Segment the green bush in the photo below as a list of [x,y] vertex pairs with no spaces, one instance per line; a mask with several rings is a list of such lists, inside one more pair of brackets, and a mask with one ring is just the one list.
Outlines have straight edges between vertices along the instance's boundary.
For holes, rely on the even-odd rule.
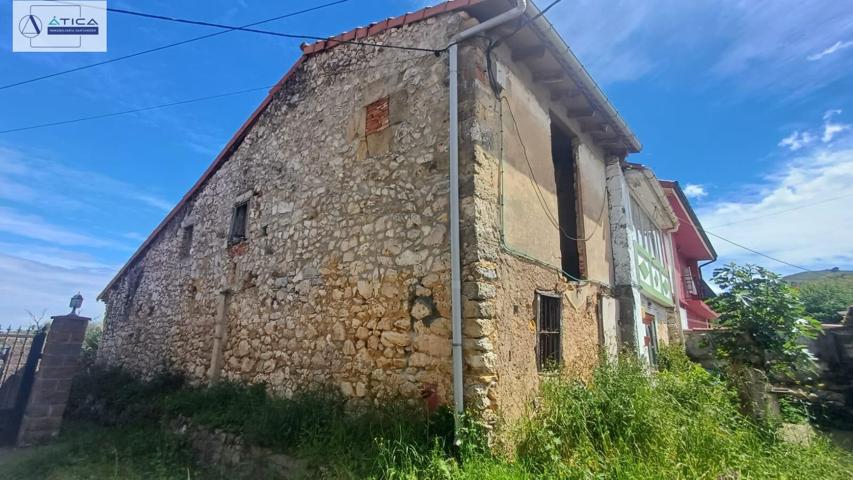
[[652,374],[636,359],[624,357],[617,363],[600,365],[588,383],[550,376],[543,385],[536,412],[507,434],[516,448],[508,458],[485,447],[487,438],[484,429],[471,421],[462,429],[462,446],[452,446],[452,416],[446,409],[428,416],[421,407],[403,402],[361,407],[349,406],[338,392],[321,390],[298,393],[291,398],[271,397],[263,386],[246,386],[226,382],[212,388],[187,386],[177,377],[165,377],[143,384],[118,371],[100,371],[101,378],[84,382],[89,391],[85,405],[97,407],[110,422],[166,420],[180,416],[191,419],[192,423],[242,434],[248,442],[305,458],[322,478],[429,479],[616,478],[635,479],[811,478],[818,479],[853,479],[852,458],[819,436],[809,447],[781,442],[772,426],[756,423],[739,413],[737,394],[722,380],[689,361],[681,350],[665,348],[661,351],[659,372]]
[[543,408],[523,427],[518,458],[526,470],[542,478],[813,478],[818,479],[851,478],[850,457],[819,439],[810,447],[795,446],[778,440],[770,427],[753,423],[739,413],[737,396],[726,384],[684,358],[682,353],[671,350],[664,353],[663,369],[654,376],[647,375],[644,367],[634,358],[624,358],[616,365],[605,365],[598,369],[589,385],[558,379],[551,380],[543,387]]

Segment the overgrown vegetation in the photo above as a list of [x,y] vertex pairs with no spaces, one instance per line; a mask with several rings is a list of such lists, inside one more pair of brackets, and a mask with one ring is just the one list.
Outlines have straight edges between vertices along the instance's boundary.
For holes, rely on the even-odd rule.
[[807,313],[823,323],[840,323],[842,319],[840,312],[845,312],[849,306],[853,305],[853,281],[827,280],[812,281],[799,286],[799,294],[805,306]]
[[730,363],[733,368],[748,367],[760,370],[768,374],[785,375],[811,368],[812,359],[801,343],[803,338],[814,339],[820,331],[820,324],[806,313],[795,289],[783,281],[782,277],[762,267],[748,264],[741,266],[732,263],[714,270],[713,281],[724,291],[707,302],[720,315],[716,322],[722,328],[714,331],[713,340],[718,355]]
[[[420,408],[403,404],[348,411],[339,395],[322,391],[299,394],[290,399],[269,397],[261,386],[249,387],[226,383],[211,389],[188,387],[178,377],[162,377],[143,385],[119,371],[99,371],[76,384],[72,414],[88,423],[73,423],[48,462],[39,457],[22,460],[11,466],[0,462],[0,471],[14,478],[211,478],[193,469],[186,457],[186,446],[154,426],[165,425],[179,415],[191,419],[194,424],[241,433],[250,442],[309,460],[308,476],[320,478],[444,479],[601,478],[651,479],[805,478],[824,479],[853,479],[853,458],[820,437],[808,446],[790,444],[778,439],[773,425],[757,423],[740,414],[736,393],[722,380],[692,363],[678,350],[663,349],[661,356],[661,371],[651,376],[636,359],[628,358],[599,367],[588,384],[557,377],[548,379],[543,388],[536,412],[502,435],[513,448],[508,453],[486,448],[484,432],[473,424],[464,429],[461,449],[451,447],[452,418],[444,411],[428,417]],[[87,461],[103,476],[65,475],[66,471],[79,472]],[[107,435],[107,431],[118,455],[101,439]],[[91,426],[94,420],[114,426],[108,428]],[[136,453],[145,441],[151,453]],[[110,472],[118,464],[119,476]]]
[[158,425],[136,425],[107,427],[88,422],[66,420],[60,440],[48,446],[0,454],[0,480],[59,479],[63,480],[106,479],[139,480],[159,479],[166,480],[185,480],[189,478],[212,478],[193,464],[189,448],[181,439],[160,429]]

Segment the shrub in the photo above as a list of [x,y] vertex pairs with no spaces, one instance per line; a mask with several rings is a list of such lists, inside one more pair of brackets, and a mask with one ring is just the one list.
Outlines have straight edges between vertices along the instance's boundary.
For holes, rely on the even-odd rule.
[[733,263],[714,270],[713,281],[724,291],[709,301],[709,305],[720,314],[716,324],[724,328],[714,331],[713,340],[718,355],[729,362],[737,369],[747,366],[769,373],[787,375],[798,370],[808,370],[813,364],[810,355],[800,343],[802,338],[815,338],[821,329],[819,323],[807,315],[795,289],[784,282],[780,276],[760,266],[750,265],[739,266]]
[[288,398],[270,396],[263,386],[248,386],[225,382],[212,388],[187,386],[177,377],[165,377],[141,384],[121,371],[100,371],[98,381],[90,380],[74,388],[90,388],[87,405],[96,405],[107,415],[86,417],[115,422],[166,420],[180,416],[188,418],[195,424],[242,434],[248,442],[305,457],[322,478],[431,479],[623,478],[636,479],[812,478],[817,479],[852,479],[851,458],[819,437],[808,447],[781,442],[771,426],[756,423],[739,413],[736,393],[725,382],[689,361],[680,349],[662,348],[659,372],[652,374],[634,357],[625,357],[615,364],[604,362],[586,384],[563,377],[550,377],[544,382],[537,411],[509,434],[516,446],[512,460],[487,449],[485,430],[470,422],[462,430],[462,448],[452,447],[453,418],[446,409],[428,416],[420,407],[399,401],[380,406],[349,406],[339,393],[328,390],[305,391]]

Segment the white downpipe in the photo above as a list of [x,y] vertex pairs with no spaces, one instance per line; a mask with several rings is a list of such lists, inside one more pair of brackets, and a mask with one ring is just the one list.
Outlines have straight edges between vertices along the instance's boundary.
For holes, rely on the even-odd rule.
[[464,411],[464,394],[463,371],[461,289],[460,226],[459,187],[459,144],[458,99],[458,43],[479,33],[521,16],[527,10],[527,0],[519,0],[516,7],[460,33],[453,37],[448,49],[449,59],[449,140],[450,182],[449,189],[450,202],[451,293],[453,390],[454,400],[454,415],[458,432],[461,416]]

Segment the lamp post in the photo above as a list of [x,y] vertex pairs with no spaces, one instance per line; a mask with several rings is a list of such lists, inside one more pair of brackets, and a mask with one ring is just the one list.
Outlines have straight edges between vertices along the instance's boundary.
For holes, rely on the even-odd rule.
[[69,306],[72,310],[69,316],[77,316],[77,309],[81,307],[83,300],[82,296],[79,292],[71,298]]

